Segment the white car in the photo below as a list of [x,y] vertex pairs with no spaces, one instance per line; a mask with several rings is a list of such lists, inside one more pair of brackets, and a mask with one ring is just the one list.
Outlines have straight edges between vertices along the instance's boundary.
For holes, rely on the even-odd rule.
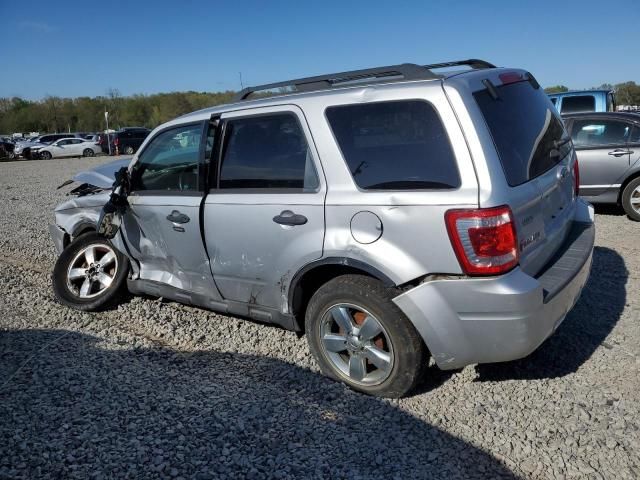
[[32,156],[47,160],[52,158],[67,157],[80,157],[78,156],[90,157],[94,156],[98,153],[101,153],[101,147],[91,140],[87,140],[82,138],[66,138],[55,141],[49,145],[35,146],[31,148]]

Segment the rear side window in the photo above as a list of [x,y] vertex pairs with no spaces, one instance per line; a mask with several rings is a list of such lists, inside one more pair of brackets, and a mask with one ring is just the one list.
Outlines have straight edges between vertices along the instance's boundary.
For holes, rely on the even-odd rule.
[[573,120],[572,133],[572,137],[576,147],[592,147],[600,145],[623,145],[630,141],[633,126],[625,122],[612,120],[581,119]]
[[563,97],[561,108],[561,113],[566,114],[570,113],[591,112],[595,112],[595,97],[592,95],[585,95],[583,96],[569,96]]
[[296,116],[290,112],[227,120],[225,127],[225,139],[220,173],[219,188],[224,189],[290,189],[302,191],[314,191],[319,185],[311,154],[303,131]]
[[359,188],[366,190],[452,189],[460,187],[460,179],[453,151],[443,125],[433,106],[425,101],[412,100],[349,105],[329,107],[326,111],[326,116],[354,180]]
[[509,186],[517,186],[539,176],[550,169],[566,156],[571,149],[571,143],[562,123],[557,113],[542,90],[536,89],[528,82],[519,82],[497,87],[498,98],[494,99],[486,89],[473,93],[491,134]]

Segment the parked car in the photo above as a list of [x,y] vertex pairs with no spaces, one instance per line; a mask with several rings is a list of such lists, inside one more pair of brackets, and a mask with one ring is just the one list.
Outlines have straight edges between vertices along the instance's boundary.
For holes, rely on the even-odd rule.
[[0,141],[0,158],[7,158],[11,159],[15,158],[15,152],[14,154],[15,144],[7,138],[2,138]]
[[48,145],[57,140],[77,136],[74,134],[47,134],[29,139],[31,140],[16,143],[15,152],[16,156],[22,156],[28,159],[32,158],[31,152],[34,147],[37,151],[40,147]]
[[616,110],[615,96],[613,91],[609,90],[587,90],[585,91],[574,91],[551,94],[548,95],[558,111],[562,114],[570,114],[588,112],[612,112]]
[[122,154],[133,155],[139,148],[151,131],[150,129],[139,127],[129,127],[118,130],[114,133],[111,140],[112,144],[112,154]]
[[640,221],[640,115],[632,113],[610,113],[577,114],[565,116],[564,120],[571,134],[580,163],[580,195],[592,203],[607,203],[621,205],[627,215],[632,219]]
[[64,138],[47,145],[40,145],[31,147],[31,156],[46,160],[63,157],[77,157],[81,156],[88,157],[92,157],[101,152],[101,148],[95,142],[81,138]]
[[97,144],[100,146],[103,153],[109,153],[109,144],[112,140],[113,133],[99,133],[98,136]]
[[[235,102],[183,116],[154,129],[130,164],[120,162],[76,175],[75,197],[58,205],[50,230],[59,255],[53,273],[53,289],[59,302],[79,310],[95,310],[115,301],[123,288],[306,332],[311,351],[325,374],[367,394],[392,397],[404,396],[419,380],[431,355],[441,369],[456,369],[469,364],[512,360],[530,354],[557,328],[577,300],[589,274],[594,240],[593,207],[577,197],[577,167],[573,145],[558,114],[532,74],[522,70],[496,67],[484,61],[470,60],[426,66],[404,64],[289,81],[242,90]],[[267,98],[262,91],[295,90],[285,96]],[[466,68],[464,72],[437,73],[443,67]]]

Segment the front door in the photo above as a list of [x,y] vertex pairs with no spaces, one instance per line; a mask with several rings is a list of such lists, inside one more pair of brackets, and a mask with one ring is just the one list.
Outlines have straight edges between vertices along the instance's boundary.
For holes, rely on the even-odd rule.
[[574,118],[571,125],[572,137],[577,153],[580,169],[580,194],[587,196],[597,196],[611,189],[617,189],[625,173],[630,167],[631,161],[629,143],[633,125],[625,121],[594,117],[590,118]]
[[158,133],[146,146],[134,164],[131,174],[131,190],[128,200],[130,206],[124,215],[122,228],[131,254],[140,263],[140,278],[173,287],[191,294],[201,295],[209,299],[219,300],[220,296],[213,281],[208,257],[201,234],[199,213],[204,193],[200,183],[204,170],[206,150],[203,138],[206,126],[202,122],[167,129]]
[[233,112],[222,116],[223,143],[216,156],[216,167],[211,190],[205,201],[204,214],[204,232],[216,284],[226,300],[275,309],[287,314],[287,289],[292,276],[305,264],[322,256],[324,233],[324,201],[326,189],[319,161],[304,117],[299,109],[293,106],[281,106]]

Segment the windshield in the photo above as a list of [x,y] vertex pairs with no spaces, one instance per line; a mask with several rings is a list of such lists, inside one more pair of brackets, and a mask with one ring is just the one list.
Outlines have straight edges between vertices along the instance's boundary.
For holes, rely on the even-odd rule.
[[542,89],[535,89],[529,82],[525,81],[496,87],[498,98],[494,99],[488,90],[475,92],[474,96],[482,112],[491,134],[509,185],[517,186],[537,177],[552,168],[572,150],[572,144],[555,109]]

